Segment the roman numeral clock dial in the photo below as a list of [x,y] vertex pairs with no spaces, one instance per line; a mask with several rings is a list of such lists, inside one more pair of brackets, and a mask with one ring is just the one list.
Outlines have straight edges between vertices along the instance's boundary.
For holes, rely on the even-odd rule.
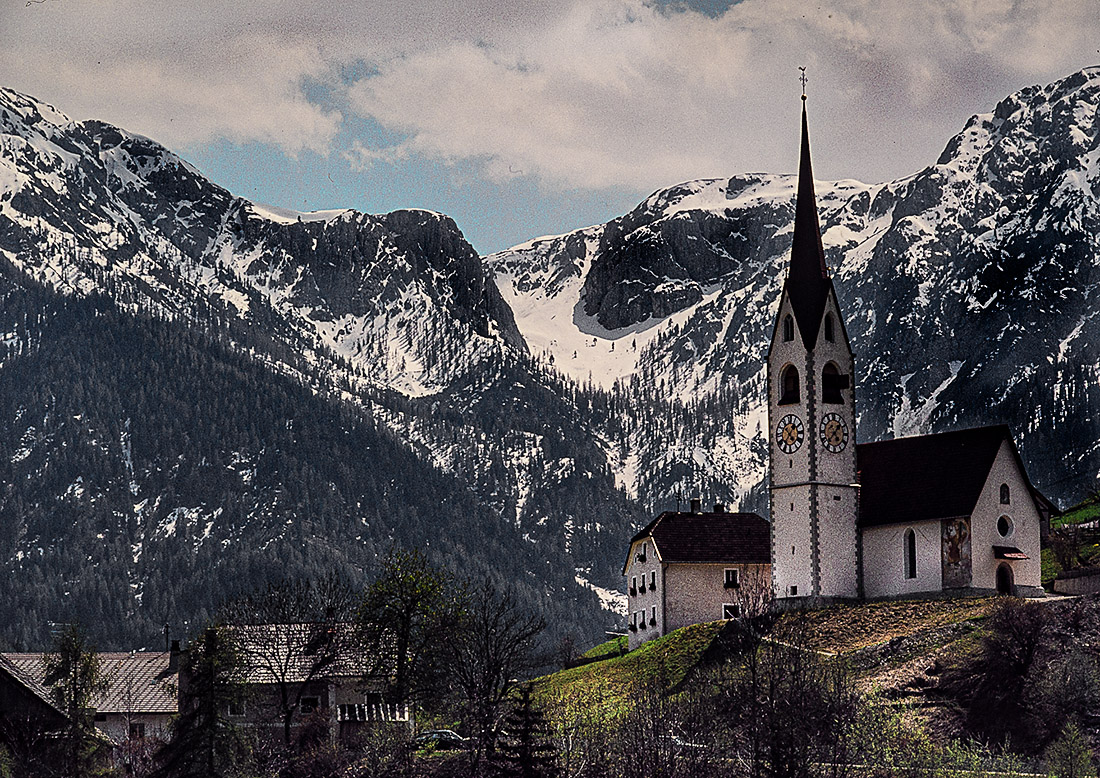
[[820,427],[820,435],[822,443],[827,450],[836,453],[842,451],[848,443],[849,433],[846,424],[841,416],[835,413],[824,414]]
[[804,426],[799,416],[788,414],[780,419],[776,432],[777,444],[784,453],[791,454],[801,447],[804,437]]

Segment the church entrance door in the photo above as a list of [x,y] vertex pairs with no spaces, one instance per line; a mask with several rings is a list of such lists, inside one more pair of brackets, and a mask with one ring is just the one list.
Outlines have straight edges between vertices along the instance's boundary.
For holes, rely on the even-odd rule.
[[1007,563],[1003,563],[997,568],[996,575],[996,588],[999,593],[1009,595],[1015,595],[1014,576],[1011,568]]

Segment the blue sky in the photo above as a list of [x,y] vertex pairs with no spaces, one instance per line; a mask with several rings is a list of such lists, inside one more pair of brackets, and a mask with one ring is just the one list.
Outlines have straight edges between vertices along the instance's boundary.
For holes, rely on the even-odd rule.
[[96,117],[149,136],[176,151],[235,194],[274,205],[305,210],[345,207],[374,212],[417,206],[450,214],[483,254],[535,237],[597,223],[621,214],[659,187],[698,177],[723,177],[746,171],[793,172],[797,155],[798,65],[808,66],[811,128],[817,177],[883,180],[909,175],[932,161],[968,118],[1020,87],[1047,82],[1099,61],[1100,19],[1094,0],[971,0],[967,2],[886,2],[775,0],[652,2],[645,0],[446,0],[295,3],[265,0],[234,4],[204,0],[159,3],[142,0],[47,0],[30,4],[12,0],[0,7],[6,45],[0,51],[0,83],[46,100],[76,119]]

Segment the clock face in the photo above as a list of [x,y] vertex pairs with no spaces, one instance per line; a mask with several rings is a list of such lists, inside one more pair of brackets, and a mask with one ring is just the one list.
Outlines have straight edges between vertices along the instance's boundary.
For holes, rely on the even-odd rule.
[[804,439],[804,426],[799,416],[788,414],[780,419],[776,432],[778,446],[785,453],[790,454],[799,449]]
[[820,435],[822,443],[826,449],[832,452],[840,452],[846,447],[849,437],[848,429],[842,417],[835,413],[824,414],[820,427]]

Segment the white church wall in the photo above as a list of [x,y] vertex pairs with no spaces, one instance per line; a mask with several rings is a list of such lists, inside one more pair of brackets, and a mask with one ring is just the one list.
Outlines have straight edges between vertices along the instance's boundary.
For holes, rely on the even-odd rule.
[[[863,529],[863,547],[864,593],[867,598],[876,598],[930,592],[939,592],[942,588],[941,523],[938,519],[907,524],[887,525]],[[916,553],[916,576],[912,578],[905,577],[905,532],[910,529],[914,530]]]
[[822,486],[819,490],[819,546],[821,595],[825,597],[838,597],[853,598],[858,596],[858,573],[856,515],[857,508],[855,491],[851,489]]
[[[772,466],[772,486],[805,482],[809,467],[809,436],[813,431],[808,428],[806,383],[807,361],[806,353],[795,321],[795,338],[790,341],[782,341],[783,321],[788,315],[794,319],[788,296],[784,294],[781,302],[777,327],[771,350],[770,365],[775,366],[769,372],[769,438]],[[787,453],[780,448],[777,429],[780,420],[788,414],[797,416],[803,425],[803,436],[801,444],[795,452]],[[798,372],[800,393],[798,403],[779,404],[783,371],[787,365],[793,365]]]
[[[824,325],[820,327],[814,353],[815,388],[818,399],[812,432],[817,450],[817,480],[824,483],[849,485],[854,481],[855,464],[854,361],[845,337],[835,295],[829,294],[824,313],[832,316],[834,321],[834,340],[826,341]],[[836,414],[842,418],[847,429],[847,443],[843,449],[837,452],[830,451],[822,439],[822,421],[826,414]],[[822,372],[829,362],[835,363],[841,375],[849,376],[849,387],[840,391],[841,403],[824,403]]]
[[[996,559],[992,549],[993,545],[1012,546],[1018,548],[1028,556],[1028,560],[1011,560],[1007,562],[1013,570],[1015,585],[1027,587],[1041,587],[1040,554],[1040,531],[1041,519],[1028,490],[1024,476],[1019,467],[1009,442],[1005,441],[998,452],[972,516],[972,585],[977,588],[996,589],[996,570],[1003,560]],[[1003,538],[998,531],[998,521],[1001,516],[1008,516],[1012,530]],[[1008,485],[1010,501],[1006,506],[1000,502],[1000,487],[1003,483]]]
[[811,541],[810,523],[807,518],[810,511],[810,486],[804,485],[780,490],[773,493],[772,516],[772,542],[774,587],[777,597],[806,597],[811,595],[811,572],[810,563]]
[[[773,552],[773,573],[776,596],[780,598],[791,596],[792,586],[797,593],[792,596],[809,596],[811,592],[810,563],[809,500],[808,478],[811,429],[807,415],[807,355],[796,320],[794,324],[794,339],[783,341],[784,320],[789,316],[794,319],[789,297],[785,292],[781,298],[774,335],[769,354],[769,386],[768,390],[769,414],[770,477],[772,490]],[[781,448],[777,430],[781,420],[788,415],[796,415],[802,427],[802,440],[796,451],[786,452]],[[794,365],[799,377],[799,399],[797,403],[780,404],[783,370],[788,365]]]

